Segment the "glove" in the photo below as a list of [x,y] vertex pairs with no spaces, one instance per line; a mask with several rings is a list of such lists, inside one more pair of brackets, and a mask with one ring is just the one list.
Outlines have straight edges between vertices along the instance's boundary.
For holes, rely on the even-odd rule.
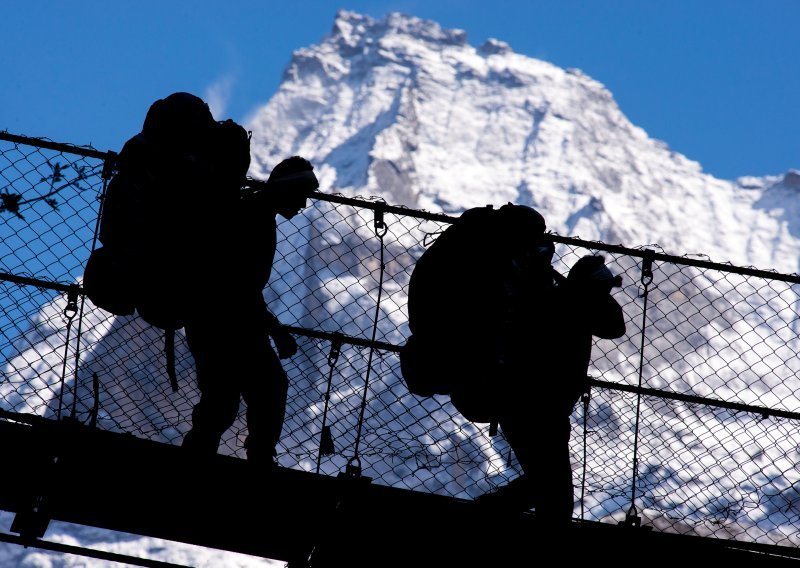
[[295,339],[290,333],[281,328],[280,329],[272,333],[272,338],[275,344],[280,359],[286,359],[292,357],[297,351],[298,347]]

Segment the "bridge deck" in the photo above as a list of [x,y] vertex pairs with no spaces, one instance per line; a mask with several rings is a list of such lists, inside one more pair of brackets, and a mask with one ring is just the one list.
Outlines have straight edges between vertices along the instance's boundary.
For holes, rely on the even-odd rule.
[[563,563],[632,561],[659,564],[754,561],[764,566],[791,562],[800,567],[800,555],[796,549],[670,534],[600,523],[576,523],[565,533],[553,535],[531,515],[489,518],[471,503],[442,496],[381,486],[353,476],[332,477],[281,468],[262,470],[243,460],[221,456],[202,460],[190,459],[177,447],[144,440],[130,435],[106,432],[71,423],[38,420],[34,425],[0,421],[5,483],[0,484],[0,509],[17,513],[14,530],[33,540],[42,536],[48,520],[52,519],[283,560],[297,567],[312,554],[313,566],[432,566],[517,565],[519,560],[562,557]]

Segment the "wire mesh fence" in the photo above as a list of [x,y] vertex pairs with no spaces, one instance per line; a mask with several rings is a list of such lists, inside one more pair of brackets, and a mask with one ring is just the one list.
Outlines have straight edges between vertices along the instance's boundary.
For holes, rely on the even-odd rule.
[[[564,274],[582,255],[599,252],[625,281],[615,294],[624,311],[628,331],[621,339],[595,341],[589,373],[595,379],[589,400],[575,407],[570,448],[576,492],[575,516],[620,523],[633,511],[658,530],[794,546],[798,545],[798,388],[798,277],[672,256],[650,249],[633,249],[556,236],[555,268]],[[334,476],[355,460],[375,483],[471,499],[520,475],[520,468],[502,433],[490,437],[488,425],[471,423],[457,412],[446,396],[420,397],[409,394],[400,371],[398,349],[408,338],[407,290],[416,259],[451,222],[449,217],[387,205],[380,200],[318,194],[304,214],[279,225],[279,245],[266,298],[270,308],[299,339],[299,353],[283,363],[291,384],[278,459],[282,466]],[[0,408],[7,413],[35,414],[55,419],[71,416],[100,428],[178,445],[190,426],[192,408],[198,399],[193,360],[181,331],[175,346],[179,391],[172,393],[167,375],[162,333],[135,316],[115,317],[93,306],[76,288],[94,242],[104,175],[111,172],[114,155],[0,133],[0,221],[2,274],[0,278]],[[219,452],[244,458],[245,423],[243,413],[223,439]],[[211,296],[208,309],[221,309],[226,299]],[[531,413],[546,400],[531,400]],[[320,449],[328,434],[333,448]]]

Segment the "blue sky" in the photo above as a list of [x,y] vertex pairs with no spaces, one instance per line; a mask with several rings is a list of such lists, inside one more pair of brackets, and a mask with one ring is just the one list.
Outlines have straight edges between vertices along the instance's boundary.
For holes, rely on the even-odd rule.
[[317,42],[328,33],[338,8],[353,10],[378,18],[394,10],[433,20],[448,28],[463,28],[474,46],[493,36],[508,42],[515,51],[566,67],[577,67],[608,87],[627,116],[654,137],[702,164],[706,172],[730,180],[742,175],[778,174],[800,166],[800,47],[797,30],[800,19],[800,0],[561,0],[539,1],[407,0],[293,1],[284,3],[250,0],[211,1],[207,0],[85,0],[78,2],[35,0],[9,0],[0,4],[0,78],[0,130],[117,151],[125,140],[138,131],[149,103],[179,89],[214,99],[222,117],[241,120],[273,94],[294,49]]

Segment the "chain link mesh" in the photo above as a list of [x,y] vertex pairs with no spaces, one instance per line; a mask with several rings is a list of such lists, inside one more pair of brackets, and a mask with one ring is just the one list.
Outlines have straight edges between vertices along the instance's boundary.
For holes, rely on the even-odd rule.
[[[648,249],[629,249],[556,236],[555,268],[564,274],[583,254],[602,253],[612,271],[624,276],[623,287],[614,293],[625,313],[627,332],[620,340],[596,340],[589,374],[595,379],[588,404],[575,406],[570,447],[576,491],[576,515],[607,522],[622,522],[632,507],[657,530],[796,546],[799,508],[798,440],[798,277],[715,264],[702,259],[673,257]],[[355,460],[376,483],[471,499],[520,475],[519,467],[503,435],[489,436],[488,425],[467,422],[444,396],[425,398],[410,395],[400,373],[397,349],[408,337],[406,289],[416,260],[451,220],[444,216],[387,206],[381,201],[320,194],[302,216],[279,224],[279,241],[271,281],[264,293],[270,308],[296,335],[300,348],[296,356],[283,362],[291,383],[278,459],[282,466],[334,476]],[[181,390],[172,393],[167,375],[162,332],[133,317],[113,317],[79,296],[76,311],[66,311],[69,285],[78,282],[94,241],[105,160],[113,157],[30,139],[0,135],[1,232],[0,323],[0,408],[8,412],[96,421],[97,427],[176,445],[190,427],[191,409],[198,399],[193,361],[181,330],[176,339],[176,366]],[[219,452],[244,458],[245,421],[242,414],[222,440]],[[320,454],[323,425],[332,435],[333,453]],[[226,299],[209,294],[208,310],[221,309]],[[652,262],[652,281],[642,277],[643,264]],[[531,400],[531,412],[547,400]]]

